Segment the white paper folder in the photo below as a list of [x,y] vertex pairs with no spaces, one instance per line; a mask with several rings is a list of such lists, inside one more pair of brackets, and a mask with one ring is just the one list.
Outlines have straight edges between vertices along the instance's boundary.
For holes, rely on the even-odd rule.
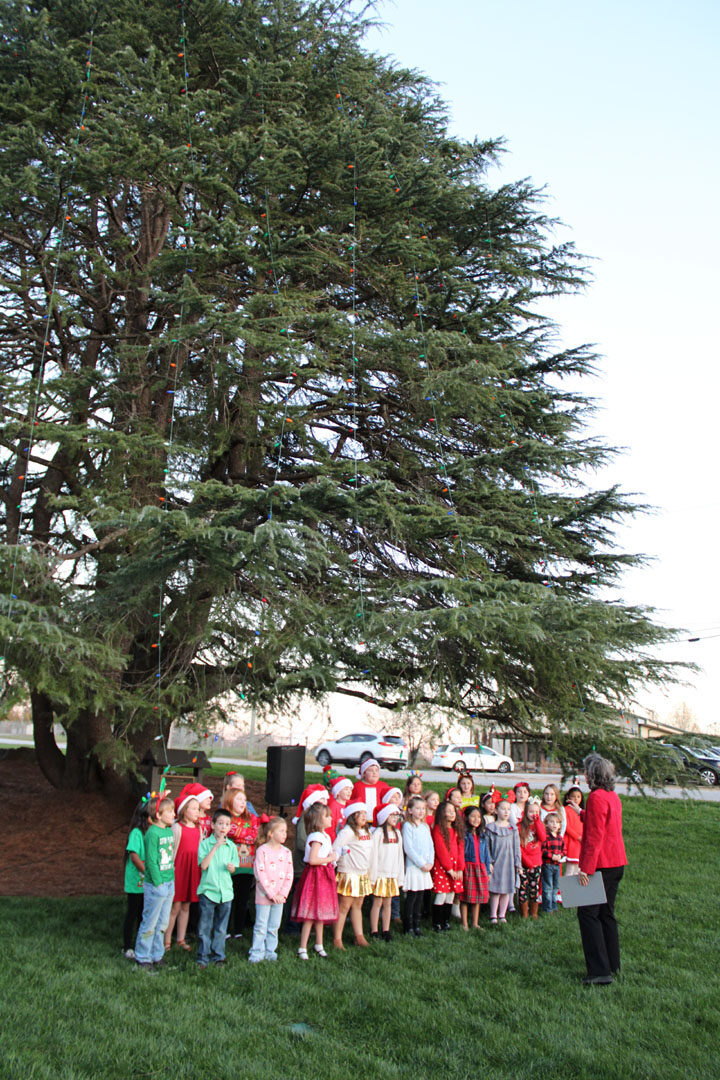
[[560,889],[563,907],[570,908],[606,903],[606,896],[603,879],[600,872],[596,871],[589,879],[587,886],[581,886],[577,876],[563,876],[560,880]]

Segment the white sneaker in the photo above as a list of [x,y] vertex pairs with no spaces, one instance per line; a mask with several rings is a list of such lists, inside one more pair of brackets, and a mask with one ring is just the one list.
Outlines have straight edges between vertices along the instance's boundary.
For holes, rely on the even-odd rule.
[[134,950],[131,948],[127,950],[124,953],[125,958],[126,958],[130,960],[134,960],[135,958],[135,954]]

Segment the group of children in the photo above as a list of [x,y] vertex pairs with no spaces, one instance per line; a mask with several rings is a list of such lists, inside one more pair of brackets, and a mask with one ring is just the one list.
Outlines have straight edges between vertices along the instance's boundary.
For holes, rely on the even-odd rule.
[[[505,924],[508,911],[518,910],[522,918],[537,918],[539,906],[548,913],[557,909],[560,872],[577,873],[583,826],[583,794],[576,785],[567,790],[562,805],[557,787],[547,784],[541,798],[531,796],[528,784],[522,781],[504,796],[494,788],[480,797],[470,774],[462,773],[443,799],[433,790],[424,794],[421,774],[410,773],[404,791],[381,781],[379,764],[371,759],[362,764],[358,781],[327,772],[326,783],[307,786],[298,804],[294,853],[286,846],[287,824],[283,817],[258,816],[246,796],[241,775],[227,774],[220,807],[211,815],[212,793],[200,783],[188,784],[174,800],[161,796],[144,799],[136,811],[126,848],[125,890],[129,899],[124,927],[124,953],[149,973],[162,966],[174,932],[178,948],[191,950],[185,935],[194,928],[198,943],[196,960],[200,967],[225,963],[225,943],[233,909],[233,935],[239,939],[247,922],[249,897],[255,885],[255,919],[249,962],[275,961],[284,907],[289,931],[299,932],[298,958],[306,962],[312,931],[316,955],[325,959],[324,929],[332,926],[334,949],[344,950],[343,933],[348,916],[356,946],[368,947],[363,925],[366,896],[371,937],[391,941],[391,922],[399,922],[408,936],[422,936],[422,918],[431,911],[434,932],[448,931],[453,912],[460,916],[463,929],[478,928],[481,905],[488,903],[490,925]],[[405,898],[401,917],[400,892]]]

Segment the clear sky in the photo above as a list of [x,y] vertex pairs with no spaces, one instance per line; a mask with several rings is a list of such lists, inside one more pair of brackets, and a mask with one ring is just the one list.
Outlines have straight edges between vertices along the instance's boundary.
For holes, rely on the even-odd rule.
[[568,2],[564,0],[452,0],[397,0],[377,8],[385,27],[371,33],[366,45],[432,77],[451,108],[451,131],[466,138],[504,137],[507,149],[501,168],[489,176],[491,183],[526,177],[547,189],[549,213],[567,224],[557,238],[574,240],[580,251],[594,257],[594,284],[582,297],[562,299],[553,308],[565,344],[594,343],[603,360],[599,378],[588,387],[600,403],[593,429],[624,452],[598,479],[598,484],[617,483],[657,508],[652,516],[635,518],[617,533],[622,550],[647,553],[654,561],[624,577],[622,596],[626,601],[655,607],[664,621],[704,640],[692,644],[681,641],[662,650],[667,659],[693,660],[704,668],[687,686],[640,695],[639,702],[666,717],[683,700],[696,712],[702,730],[720,729],[720,580],[717,561],[720,502],[717,405],[720,387],[717,311],[720,217],[718,210],[720,79],[720,5],[717,0]]

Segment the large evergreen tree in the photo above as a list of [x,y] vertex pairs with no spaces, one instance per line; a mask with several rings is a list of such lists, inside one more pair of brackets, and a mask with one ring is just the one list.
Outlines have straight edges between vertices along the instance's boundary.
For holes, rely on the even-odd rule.
[[[662,637],[644,612],[602,599],[630,558],[612,550],[612,526],[633,508],[617,490],[591,490],[592,473],[609,451],[582,436],[588,401],[573,388],[594,362],[588,350],[554,351],[552,328],[539,312],[542,298],[582,287],[585,269],[570,246],[556,246],[538,194],[527,182],[492,188],[485,176],[500,146],[449,138],[444,107],[426,79],[367,53],[348,6],[291,0],[190,0],[178,7],[156,0],[119,0],[110,7],[85,0],[2,1],[0,133],[0,371],[3,399],[4,578],[2,628],[7,684],[30,690],[38,756],[52,783],[70,785],[117,782],[170,722],[229,690],[264,701],[342,688],[389,702],[433,701],[528,730],[541,723],[585,730],[605,720],[638,681],[658,674],[647,648]],[[53,721],[67,728],[67,755],[53,743]]]

